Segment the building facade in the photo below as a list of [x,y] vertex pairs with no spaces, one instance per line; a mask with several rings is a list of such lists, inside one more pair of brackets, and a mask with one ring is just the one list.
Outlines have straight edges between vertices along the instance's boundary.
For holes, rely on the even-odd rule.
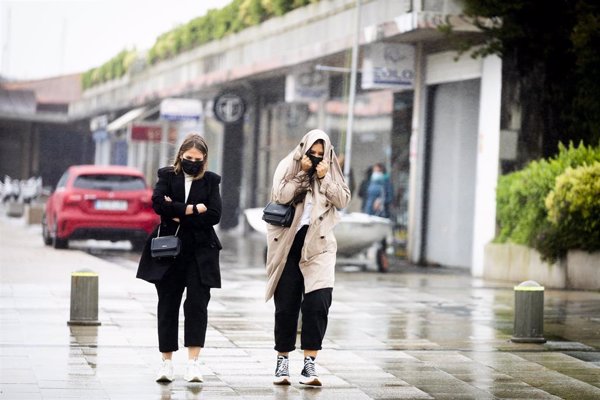
[[[275,165],[309,129],[320,128],[329,133],[339,154],[350,148],[349,158],[355,189],[349,211],[361,209],[356,190],[367,168],[378,161],[387,166],[394,184],[394,224],[407,236],[406,255],[411,262],[469,268],[474,275],[481,275],[483,245],[495,236],[495,188],[498,172],[500,133],[501,61],[495,57],[473,60],[467,55],[458,58],[439,26],[450,22],[457,35],[477,36],[476,30],[462,19],[459,1],[362,0],[358,19],[356,0],[329,0],[313,4],[158,63],[131,71],[124,77],[86,90],[80,100],[70,104],[69,117],[74,120],[97,121],[92,126],[97,162],[124,163],[141,168],[152,182],[157,167],[171,162],[178,144],[187,131],[198,131],[207,138],[211,151],[209,158],[210,168],[223,175],[223,196],[232,217],[221,225],[228,230],[241,226],[243,209],[266,204]],[[161,119],[161,101],[171,98],[199,100],[203,112],[192,120],[174,122]],[[243,117],[235,123],[221,123],[214,113],[223,94],[237,96],[246,105]],[[351,80],[352,47],[358,42],[358,77],[352,129],[348,130],[348,97]],[[144,123],[150,128],[140,135]]]

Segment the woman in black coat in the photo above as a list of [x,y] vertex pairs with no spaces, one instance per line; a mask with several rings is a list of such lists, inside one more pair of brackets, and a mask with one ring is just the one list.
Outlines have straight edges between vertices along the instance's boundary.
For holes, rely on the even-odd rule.
[[160,236],[177,234],[181,241],[181,252],[176,258],[164,259],[152,258],[150,252],[150,240],[157,236],[157,228],[150,237],[142,253],[136,277],[155,283],[158,295],[158,325],[159,349],[162,354],[162,362],[156,381],[173,381],[172,353],[178,349],[178,317],[183,291],[187,288],[184,306],[184,346],[188,348],[188,363],[184,377],[188,382],[202,382],[198,359],[201,350],[204,346],[207,327],[207,308],[210,298],[210,288],[221,288],[219,261],[220,242],[213,228],[220,220],[222,203],[219,190],[220,176],[206,170],[208,151],[207,143],[198,134],[190,134],[184,141],[179,149],[173,165],[159,169],[157,182],[152,197],[153,208],[161,217]]

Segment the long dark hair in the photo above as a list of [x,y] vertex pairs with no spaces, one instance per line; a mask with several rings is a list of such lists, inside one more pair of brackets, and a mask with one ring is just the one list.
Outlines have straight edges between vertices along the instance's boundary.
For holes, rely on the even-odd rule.
[[189,150],[193,148],[198,150],[203,153],[204,157],[203,165],[201,170],[193,179],[198,179],[203,177],[204,173],[206,172],[208,156],[208,146],[206,142],[203,137],[198,134],[190,133],[184,140],[180,147],[173,163],[175,173],[178,174],[182,172],[181,159],[184,153]]

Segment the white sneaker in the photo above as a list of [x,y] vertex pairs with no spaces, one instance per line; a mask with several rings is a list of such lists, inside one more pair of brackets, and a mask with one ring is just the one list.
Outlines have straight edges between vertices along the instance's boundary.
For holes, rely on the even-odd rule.
[[187,363],[186,371],[184,377],[185,380],[189,382],[203,382],[203,378],[200,372],[200,362],[196,359],[192,359],[194,360],[188,360],[188,365]]
[[160,367],[157,373],[156,381],[159,382],[169,382],[173,381],[174,377],[174,373],[172,361],[167,359],[163,359]]

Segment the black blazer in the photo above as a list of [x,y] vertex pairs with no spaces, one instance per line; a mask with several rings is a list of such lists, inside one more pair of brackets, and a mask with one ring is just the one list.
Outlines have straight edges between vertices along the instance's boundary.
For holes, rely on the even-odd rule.
[[[187,201],[185,201],[185,186],[183,173],[175,174],[173,167],[165,167],[158,170],[158,181],[154,189],[152,199],[153,208],[161,217],[161,236],[174,234],[180,225],[178,236],[182,241],[182,246],[193,245],[196,263],[199,269],[202,284],[219,289],[221,284],[219,261],[219,253],[222,248],[221,244],[214,230],[213,226],[219,223],[221,215],[222,203],[219,188],[221,177],[213,172],[206,171],[202,179],[193,181],[190,190]],[[157,236],[158,226],[147,239],[140,260],[136,277],[154,283],[158,283],[174,260],[152,258],[150,252],[150,240]],[[184,215],[187,204],[205,203],[207,211],[198,215]],[[173,202],[165,201],[164,196],[169,196]],[[172,218],[179,218],[179,224]]]

